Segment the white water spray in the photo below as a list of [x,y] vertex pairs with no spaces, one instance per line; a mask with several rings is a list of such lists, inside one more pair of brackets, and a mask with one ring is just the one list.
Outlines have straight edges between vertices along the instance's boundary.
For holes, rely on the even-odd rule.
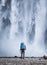
[[[6,38],[7,40],[5,44],[7,45],[8,44],[7,49],[6,48],[4,47],[6,46],[2,46],[2,51],[4,48],[4,52],[5,50],[7,54],[8,53],[6,56],[9,55],[7,56],[12,56],[16,55],[20,56],[20,49],[19,48],[20,44],[22,41],[25,42],[27,48],[26,51],[26,56],[43,56],[45,53],[46,52],[45,49],[44,35],[45,31],[45,22],[46,24],[45,20],[46,12],[46,7],[45,6],[46,0],[35,0],[37,1],[33,0],[21,0],[23,1],[19,0],[21,1],[17,0],[19,1],[15,0],[11,0],[11,4],[10,19],[11,25],[10,29],[9,33],[10,31],[9,36],[9,38]],[[32,35],[32,25],[35,24],[35,32],[33,41],[32,43],[32,38],[29,43],[28,39],[32,37],[31,33]],[[5,3],[4,5],[5,1],[6,0],[2,0],[3,6],[5,6]],[[8,48],[9,51],[7,53],[7,50]],[[22,28],[22,33],[21,31]],[[35,3],[35,7],[34,5]]]
[[5,5],[6,0],[1,0],[2,4],[2,6],[6,6]]

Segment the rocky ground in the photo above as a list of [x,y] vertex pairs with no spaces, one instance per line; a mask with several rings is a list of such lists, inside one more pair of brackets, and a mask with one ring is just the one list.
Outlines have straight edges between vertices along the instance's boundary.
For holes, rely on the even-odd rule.
[[47,65],[47,60],[42,58],[27,58],[23,59],[19,58],[0,58],[0,65]]

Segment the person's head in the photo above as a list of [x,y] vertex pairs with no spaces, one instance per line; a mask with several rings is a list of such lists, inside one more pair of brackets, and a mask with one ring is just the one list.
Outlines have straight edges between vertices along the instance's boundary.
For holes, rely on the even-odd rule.
[[21,44],[24,44],[24,42],[21,42]]

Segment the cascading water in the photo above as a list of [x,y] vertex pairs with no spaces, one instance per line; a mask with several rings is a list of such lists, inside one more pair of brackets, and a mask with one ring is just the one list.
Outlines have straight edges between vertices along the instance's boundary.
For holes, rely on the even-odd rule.
[[6,0],[2,0],[2,6],[6,6],[5,5]]
[[[32,47],[34,49],[35,48],[34,52],[38,54],[40,54],[40,56],[44,54],[45,56],[45,44],[44,39],[45,27],[46,29],[45,25],[46,21],[45,22],[46,10],[45,5],[46,1],[44,0],[45,1],[40,0],[38,5],[38,2],[37,5],[37,13],[35,17],[35,24],[36,22],[35,26],[36,24],[35,31],[35,36],[34,43]],[[35,55],[36,55],[36,54],[35,53]]]
[[20,46],[20,43],[23,42],[25,43],[27,48],[26,51],[26,56],[44,56],[42,55],[46,54],[45,43],[45,35],[46,25],[45,25],[47,22],[45,21],[46,19],[46,11],[47,13],[46,8],[46,0],[10,0],[12,1],[8,0],[1,0],[0,3],[0,8],[1,6],[0,11],[0,26],[1,24],[0,29],[0,56],[16,56],[14,55],[18,56],[16,55],[20,56],[20,48],[19,50]]

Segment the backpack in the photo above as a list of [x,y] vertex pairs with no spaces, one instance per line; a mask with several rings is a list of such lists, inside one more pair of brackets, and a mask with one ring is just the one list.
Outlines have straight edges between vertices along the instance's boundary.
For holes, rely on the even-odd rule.
[[25,47],[24,43],[21,43],[20,49],[26,49],[26,45]]

